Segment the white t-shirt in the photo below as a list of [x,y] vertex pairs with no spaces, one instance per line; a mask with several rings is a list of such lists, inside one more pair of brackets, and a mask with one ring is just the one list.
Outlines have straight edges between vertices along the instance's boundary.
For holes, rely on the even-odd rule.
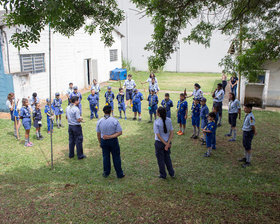
[[9,110],[12,109],[12,105],[10,101],[8,99],[6,102],[6,105]]

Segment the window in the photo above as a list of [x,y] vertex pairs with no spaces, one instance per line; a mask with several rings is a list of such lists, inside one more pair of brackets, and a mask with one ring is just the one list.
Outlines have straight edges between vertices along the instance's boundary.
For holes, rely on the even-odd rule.
[[112,50],[110,50],[110,62],[117,61],[118,59],[118,50],[116,49]]
[[20,55],[21,71],[24,72],[36,73],[45,72],[45,55],[43,54],[28,54],[24,55]]

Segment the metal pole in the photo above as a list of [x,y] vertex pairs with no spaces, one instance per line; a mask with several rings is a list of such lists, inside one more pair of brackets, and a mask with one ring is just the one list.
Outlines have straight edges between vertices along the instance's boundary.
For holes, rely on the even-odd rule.
[[[49,98],[50,102],[52,102],[51,97],[52,96],[51,91],[51,28],[49,23]],[[51,119],[50,137],[51,143],[51,169],[53,169],[53,141],[52,137],[53,127],[53,123]],[[52,108],[50,105],[50,113],[52,116]]]
[[127,58],[126,56],[127,60],[127,64],[129,60],[129,45],[128,40],[129,42],[129,38],[128,31],[129,33],[128,28],[128,14],[126,11],[126,46],[127,50],[126,48],[127,53],[126,51],[127,55],[126,54]]
[[[243,26],[242,21],[240,25],[239,36],[239,50],[238,55],[240,56],[242,53],[243,41],[242,37],[243,33],[242,32]],[[240,101],[240,94],[241,90],[240,92],[241,82],[241,71],[238,71],[238,100]]]

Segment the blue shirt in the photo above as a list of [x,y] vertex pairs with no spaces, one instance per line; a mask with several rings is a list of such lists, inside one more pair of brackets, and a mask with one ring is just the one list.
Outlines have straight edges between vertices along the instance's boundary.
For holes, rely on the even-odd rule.
[[206,132],[206,135],[209,136],[213,134],[215,130],[215,127],[216,125],[214,121],[213,121],[211,122],[210,122],[207,124],[206,129],[207,130],[211,131],[211,133]]
[[115,97],[113,92],[112,91],[110,92],[107,91],[104,96],[106,99],[106,103],[110,104],[112,101],[113,103],[113,101]]
[[97,94],[91,95],[93,94],[90,94],[87,99],[89,102],[89,104],[93,105],[97,105],[98,104],[99,98]]
[[135,104],[141,103],[141,102],[143,99],[143,94],[140,92],[136,93],[133,93],[132,97],[133,97],[132,103]]
[[[51,113],[50,113],[50,106],[49,105],[45,105],[45,110],[44,111],[47,114],[47,117],[51,117],[49,115],[51,115]],[[53,112],[52,112],[52,115],[53,115]],[[49,115],[48,114],[49,114]]]
[[152,95],[150,94],[148,98],[150,108],[151,107],[156,106],[158,103],[158,96],[156,95]]
[[82,116],[80,116],[80,111],[78,107],[73,104],[70,104],[66,109],[66,115],[68,122],[69,125],[82,125],[76,120],[78,119]]
[[164,100],[162,100],[161,105],[167,110],[165,111],[170,111],[171,107],[173,107],[173,103],[172,100],[169,99],[167,102],[164,98]]
[[79,99],[79,101],[81,104],[82,96],[80,92],[74,93],[76,92],[72,92],[69,97],[70,99],[74,96],[77,96]]
[[51,104],[55,107],[61,107],[62,103],[62,101],[59,97],[59,99],[55,98],[53,101],[53,104]]
[[41,109],[35,109],[33,112],[33,116],[34,120],[39,120],[37,121],[42,120],[42,118]]
[[238,81],[238,77],[231,77],[231,79],[230,80],[232,84],[235,84],[236,81]]
[[122,130],[121,126],[118,120],[117,119],[110,116],[107,116],[102,118],[97,122],[96,131],[97,133],[101,133],[101,137],[102,139],[104,135],[112,135],[118,132],[121,132]]
[[255,118],[252,112],[248,114],[247,113],[244,119],[242,130],[245,131],[251,131],[253,130],[252,127],[253,126],[255,125]]
[[184,101],[179,100],[177,104],[178,114],[185,115],[188,108],[188,104],[187,101],[183,100]]
[[160,141],[160,140],[157,135],[158,133],[163,139],[163,140],[167,142],[169,138],[170,134],[170,131],[174,131],[173,130],[172,122],[170,118],[166,118],[165,122],[167,130],[167,133],[164,133],[164,126],[162,118],[159,118],[155,120],[154,125],[155,140]]
[[239,109],[241,108],[240,103],[238,99],[233,100],[235,101],[231,101],[230,100],[229,105],[228,113],[232,114],[233,113],[238,113]]
[[24,107],[26,106],[22,107],[20,111],[20,115],[23,119],[26,118],[30,118],[31,116],[31,112],[29,107]]
[[215,92],[215,96],[213,100],[213,102],[222,102],[224,98],[224,93],[223,89],[219,89],[221,90],[216,90]]
[[124,103],[124,94],[121,94],[119,93],[116,98],[118,102],[118,104],[120,104]]
[[208,106],[206,104],[201,107],[200,116],[202,120],[207,121],[207,119],[209,112]]
[[192,116],[195,117],[199,117],[200,115],[200,104],[195,105],[194,103],[192,106]]

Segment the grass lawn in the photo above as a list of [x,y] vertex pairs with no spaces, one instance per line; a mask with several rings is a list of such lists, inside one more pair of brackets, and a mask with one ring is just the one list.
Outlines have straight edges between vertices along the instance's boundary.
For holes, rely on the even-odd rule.
[[[34,148],[24,148],[23,141],[19,142],[14,139],[11,120],[0,120],[1,133],[0,164],[0,223],[185,223],[280,223],[280,217],[280,162],[280,137],[279,133],[280,121],[280,114],[275,112],[267,112],[255,111],[257,134],[253,141],[253,151],[252,166],[244,170],[236,160],[243,155],[241,129],[242,122],[238,120],[238,137],[236,143],[229,143],[224,135],[230,129],[226,121],[227,111],[224,111],[223,126],[217,130],[217,149],[211,158],[203,158],[204,149],[198,141],[190,139],[192,129],[189,118],[187,125],[187,134],[183,136],[175,136],[171,155],[176,175],[176,179],[158,180],[158,169],[154,151],[154,136],[152,128],[152,124],[148,124],[148,106],[146,101],[142,104],[143,116],[143,122],[132,121],[132,111],[128,111],[129,121],[120,120],[123,130],[123,136],[119,137],[121,149],[122,163],[126,177],[120,180],[115,177],[114,168],[110,177],[105,180],[102,176],[102,155],[96,136],[96,120],[89,121],[89,106],[86,98],[88,94],[83,94],[83,114],[86,121],[83,125],[84,139],[84,150],[88,158],[81,161],[68,159],[68,142],[67,123],[64,115],[63,120],[64,128],[54,130],[54,170],[50,170],[50,139],[46,132],[46,119],[44,115],[42,132],[45,138],[43,141],[36,141],[34,127],[31,131],[31,138],[34,144]],[[187,92],[192,92],[194,82],[200,82],[204,92],[210,92],[219,78],[220,74],[189,74],[163,73],[157,76],[162,90],[168,90],[180,91],[187,87]],[[138,84],[143,80],[147,80],[147,73],[137,73],[134,77]],[[175,107],[172,112],[173,125],[177,131]],[[172,93],[171,98],[175,103],[178,99],[178,93]],[[105,87],[101,93],[101,105],[104,105],[104,95]],[[110,82],[111,86],[118,87],[118,82]],[[208,107],[211,107],[212,102],[209,95]],[[163,91],[159,95],[161,100],[164,95]],[[21,137],[25,132],[21,127]]]

